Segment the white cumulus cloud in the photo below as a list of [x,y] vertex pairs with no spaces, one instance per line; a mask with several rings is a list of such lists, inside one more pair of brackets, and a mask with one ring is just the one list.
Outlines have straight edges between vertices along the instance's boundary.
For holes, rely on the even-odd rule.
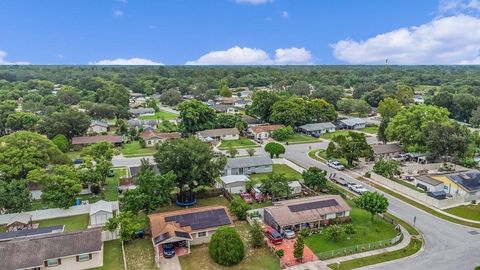
[[119,16],[123,16],[124,14],[125,13],[121,10],[114,10],[113,13],[113,15],[119,17]]
[[295,47],[275,50],[275,59],[271,58],[268,53],[261,49],[236,46],[226,50],[220,51],[213,51],[208,53],[193,61],[188,61],[185,65],[270,65],[279,64],[283,65],[292,64],[310,64],[312,59],[310,51],[309,51],[304,48],[295,48]]
[[247,4],[256,5],[268,3],[272,2],[274,0],[236,0],[236,3],[241,4]]
[[480,45],[480,19],[472,16],[460,14],[461,15],[439,18],[435,19],[428,23],[418,26],[398,29],[378,35],[363,41],[357,41],[349,39],[341,40],[336,43],[331,45],[335,57],[340,60],[353,64],[378,64],[382,63],[387,59],[394,64],[464,64],[475,63],[479,61]]
[[480,10],[480,0],[441,0],[439,3],[439,10],[441,14],[450,13],[471,12],[475,12]]
[[5,51],[0,50],[0,65],[28,65],[31,63],[22,61],[16,62],[11,62],[6,60],[7,54]]
[[107,59],[101,60],[94,62],[89,62],[89,65],[163,65],[163,63],[157,62],[155,62],[149,59],[139,58],[134,58],[126,59],[122,58],[118,58],[116,59]]

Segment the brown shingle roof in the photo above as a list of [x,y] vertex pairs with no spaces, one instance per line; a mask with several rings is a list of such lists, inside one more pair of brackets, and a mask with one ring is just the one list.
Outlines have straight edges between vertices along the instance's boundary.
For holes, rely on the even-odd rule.
[[73,137],[72,140],[72,145],[76,145],[91,144],[99,142],[104,142],[104,141],[112,143],[120,143],[124,142],[121,136],[111,135],[100,135],[96,136],[87,136]]
[[257,126],[251,127],[252,132],[254,132],[256,134],[263,132],[269,132],[282,128],[286,127],[283,125],[259,125],[261,126]]
[[25,238],[10,241],[0,242],[0,269],[5,270],[9,270],[29,268],[43,266],[45,260],[94,252],[101,251],[103,244],[101,240],[101,229],[94,229],[77,232],[53,234],[35,237]]
[[225,128],[221,129],[212,129],[200,131],[197,133],[201,136],[205,138],[208,137],[221,137],[225,135],[239,135],[239,132],[237,128]]
[[375,145],[372,145],[372,148],[375,155],[387,154],[392,153],[402,152],[402,149],[400,145],[396,144],[379,144]]
[[[323,215],[351,210],[351,207],[338,195],[322,195],[324,196],[319,196],[297,199],[278,202],[274,206],[266,207],[264,211],[268,211],[275,220],[280,226],[286,226],[317,221],[321,219]],[[316,208],[299,211],[294,211],[288,206],[303,205],[324,201],[328,201],[329,200],[335,200],[336,205]]]

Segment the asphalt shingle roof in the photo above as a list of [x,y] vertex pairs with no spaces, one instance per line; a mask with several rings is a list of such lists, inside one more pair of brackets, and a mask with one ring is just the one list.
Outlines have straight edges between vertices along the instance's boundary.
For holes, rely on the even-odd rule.
[[261,155],[259,156],[255,156],[232,158],[227,160],[227,167],[232,168],[240,168],[251,167],[260,166],[273,165],[273,162],[269,156],[265,155]]

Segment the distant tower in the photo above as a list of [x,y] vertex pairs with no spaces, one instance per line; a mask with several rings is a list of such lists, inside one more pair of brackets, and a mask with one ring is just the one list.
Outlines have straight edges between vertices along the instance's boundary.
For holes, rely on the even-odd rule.
[[385,65],[388,66],[388,59],[389,58],[385,59]]

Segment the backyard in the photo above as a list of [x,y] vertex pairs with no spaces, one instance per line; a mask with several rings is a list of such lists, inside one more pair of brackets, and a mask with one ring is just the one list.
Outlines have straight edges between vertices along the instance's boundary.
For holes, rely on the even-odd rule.
[[103,267],[93,268],[93,270],[113,270],[122,269],[124,268],[124,264],[122,251],[121,242],[120,240],[116,240],[112,241],[108,241],[104,242],[104,254]]
[[[229,205],[229,201],[225,198],[222,196],[215,196],[217,197],[203,198],[197,199],[197,204],[190,207],[192,208],[206,206],[227,206]],[[166,206],[165,206],[158,208],[156,212],[166,212],[180,210],[185,209],[185,207],[182,207],[177,205],[173,203],[173,204]]]
[[310,143],[319,142],[322,140],[318,138],[317,138],[307,135],[299,133],[296,133],[292,136],[291,136],[285,140],[281,141],[289,144],[293,144]]
[[281,164],[274,164],[273,167],[273,172],[271,173],[263,173],[253,174],[249,175],[249,178],[257,183],[259,183],[270,176],[272,173],[283,174],[288,178],[295,179],[293,180],[298,180],[302,178],[301,174],[288,166],[289,165]]
[[350,215],[352,219],[351,225],[352,223],[354,227],[355,233],[347,238],[346,234],[336,241],[330,239],[329,235],[325,232],[313,235],[305,239],[305,243],[310,247],[314,253],[319,253],[339,249],[350,247],[357,245],[380,241],[390,239],[396,236],[397,232],[392,224],[389,223],[377,216],[372,225],[371,216],[367,211],[354,207],[353,206]]
[[220,145],[219,148],[221,150],[226,150],[230,148],[231,147],[239,149],[244,148],[248,148],[259,147],[259,146],[249,139],[241,136],[239,140],[222,140]]
[[133,240],[129,242],[124,244],[126,260],[128,269],[143,270],[158,270],[155,261],[155,256],[153,247],[151,239],[147,236],[146,238]]
[[174,119],[178,117],[177,115],[166,111],[161,110],[157,112],[156,111],[155,115],[151,115],[141,116],[140,119],[145,120],[156,120],[154,119],[161,120],[170,120]]
[[124,144],[122,148],[121,149],[122,154],[126,157],[143,156],[150,156],[157,152],[156,148],[154,147],[148,147],[142,148],[139,141],[131,141],[130,143]]
[[65,225],[64,231],[68,232],[71,231],[76,231],[83,230],[87,229],[89,222],[89,215],[87,214],[83,214],[81,215],[73,216],[42,220],[38,221],[39,225],[39,227],[46,227],[60,225]]
[[468,219],[480,221],[480,205],[471,204],[469,205],[463,205],[452,208],[446,209],[444,211],[454,215],[460,217]]
[[249,240],[249,225],[245,222],[238,222],[235,226],[236,231],[239,233],[246,247],[245,258],[237,265],[230,267],[224,267],[217,264],[211,260],[208,251],[208,245],[193,246],[191,249],[191,254],[179,257],[180,263],[183,270],[202,270],[206,269],[219,270],[225,269],[234,270],[245,270],[249,269],[262,270],[275,270],[280,269],[278,258],[265,246],[260,248],[254,249],[248,244]]

